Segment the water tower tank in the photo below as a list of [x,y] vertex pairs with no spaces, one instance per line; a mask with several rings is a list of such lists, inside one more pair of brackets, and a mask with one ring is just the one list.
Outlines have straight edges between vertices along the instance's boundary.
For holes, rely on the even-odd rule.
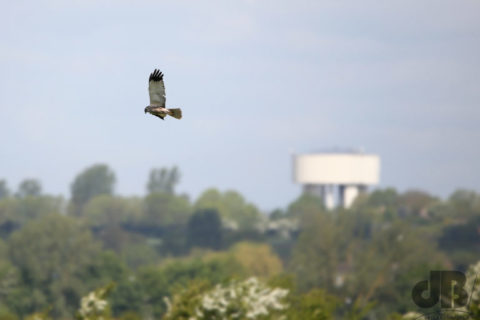
[[359,193],[366,189],[369,186],[378,184],[380,172],[380,160],[377,155],[351,152],[345,153],[322,153],[300,154],[294,156],[294,181],[303,185],[305,192],[313,193],[320,196],[324,199],[325,205],[329,208],[333,207],[334,190],[338,188],[338,204],[345,207],[349,207]]

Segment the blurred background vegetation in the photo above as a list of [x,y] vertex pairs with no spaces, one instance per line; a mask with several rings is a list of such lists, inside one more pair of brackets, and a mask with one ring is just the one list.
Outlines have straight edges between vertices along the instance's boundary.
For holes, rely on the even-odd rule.
[[[49,316],[57,319],[70,318],[79,310],[81,297],[110,283],[116,283],[108,296],[110,317],[127,319],[188,319],[190,305],[199,292],[214,292],[215,285],[234,286],[231,281],[242,281],[254,277],[266,285],[288,291],[283,304],[289,308],[279,312],[289,319],[396,319],[401,315],[415,309],[410,296],[414,283],[427,278],[431,269],[455,269],[465,271],[479,259],[480,239],[480,195],[472,191],[458,190],[447,199],[440,199],[422,191],[409,191],[400,193],[393,189],[382,189],[360,196],[350,209],[325,210],[321,200],[312,196],[302,195],[287,207],[264,213],[237,192],[207,189],[195,201],[185,194],[178,194],[175,187],[182,177],[177,167],[152,169],[146,183],[147,194],[143,197],[123,197],[115,194],[115,172],[105,164],[96,164],[79,173],[71,182],[71,198],[67,199],[42,193],[41,181],[26,178],[15,190],[0,178],[0,319],[16,320],[48,310]],[[279,319],[278,309],[269,316],[262,315],[257,319]],[[166,298],[174,304],[175,312],[167,313]]]

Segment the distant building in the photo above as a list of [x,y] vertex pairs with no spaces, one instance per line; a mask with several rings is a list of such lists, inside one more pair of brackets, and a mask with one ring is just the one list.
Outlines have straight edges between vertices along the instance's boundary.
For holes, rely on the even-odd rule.
[[294,181],[303,186],[303,192],[313,194],[322,198],[326,208],[331,209],[335,207],[335,204],[347,208],[351,206],[358,194],[367,190],[369,186],[379,184],[380,162],[379,156],[356,151],[351,151],[347,152],[325,152],[294,155],[293,165],[294,171]]

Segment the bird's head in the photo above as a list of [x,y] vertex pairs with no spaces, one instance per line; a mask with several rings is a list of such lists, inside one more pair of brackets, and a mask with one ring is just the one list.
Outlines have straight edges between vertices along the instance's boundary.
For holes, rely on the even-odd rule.
[[146,106],[144,110],[144,111],[146,114],[149,110],[149,106]]

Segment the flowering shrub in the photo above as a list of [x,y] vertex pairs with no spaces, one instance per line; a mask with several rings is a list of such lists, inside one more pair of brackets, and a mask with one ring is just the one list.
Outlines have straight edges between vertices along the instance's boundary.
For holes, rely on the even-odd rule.
[[[226,285],[218,285],[212,289],[197,295],[192,296],[192,292],[183,292],[182,294],[174,296],[172,302],[167,300],[168,311],[165,319],[212,320],[230,320],[253,319],[270,319],[288,307],[284,300],[288,293],[288,290],[279,288],[272,288],[261,282],[255,278],[250,278],[244,281],[233,281]],[[191,297],[187,300],[191,303],[189,309],[179,313],[179,308],[185,307],[185,295]],[[180,313],[184,314],[185,318],[178,317]]]
[[49,320],[53,319],[49,316],[50,311],[51,313],[52,307],[50,306],[43,310],[44,311],[34,313],[25,318],[25,320]]
[[422,314],[415,312],[408,312],[408,313],[404,315],[402,319],[405,320],[416,320],[422,318]]
[[106,298],[108,294],[114,286],[113,283],[92,292],[82,298],[80,303],[80,307],[77,314],[77,318],[80,320],[104,320],[109,318],[110,312]]
[[470,266],[467,272],[466,276],[467,280],[466,279],[465,288],[470,296],[469,311],[473,317],[480,317],[480,260],[475,264]]

